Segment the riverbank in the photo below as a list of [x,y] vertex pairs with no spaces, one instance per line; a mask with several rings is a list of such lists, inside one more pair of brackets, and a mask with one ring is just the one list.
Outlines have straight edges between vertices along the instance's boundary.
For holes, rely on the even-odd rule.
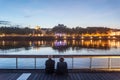
[[3,36],[5,37],[0,37],[0,40],[4,40],[13,41],[32,41],[45,40],[120,40],[120,36],[115,36],[113,37],[114,36],[108,37],[109,36],[97,37],[84,37],[78,36],[74,37],[70,36],[71,37],[67,37],[61,36],[63,37],[48,36]]

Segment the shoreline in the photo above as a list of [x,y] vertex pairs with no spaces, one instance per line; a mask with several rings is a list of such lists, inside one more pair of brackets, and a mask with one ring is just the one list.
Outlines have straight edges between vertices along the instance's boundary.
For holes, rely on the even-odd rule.
[[62,37],[48,36],[6,36],[4,37],[0,37],[0,40],[4,40],[8,41],[6,40],[13,41],[33,41],[37,40],[35,41],[43,40],[47,40],[45,41],[49,40],[47,41],[54,40],[120,40],[120,36],[116,36],[114,37],[112,36],[108,38],[108,36],[98,37],[91,37],[93,38],[89,37],[84,37],[84,38],[80,36],[74,37],[70,36],[72,37]]

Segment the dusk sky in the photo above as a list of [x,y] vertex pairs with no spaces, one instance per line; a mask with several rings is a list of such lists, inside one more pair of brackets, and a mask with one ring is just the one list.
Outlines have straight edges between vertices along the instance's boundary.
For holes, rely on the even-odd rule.
[[9,21],[13,24],[19,24],[23,26],[27,26],[30,25],[30,27],[35,27],[33,26],[39,25],[43,28],[51,28],[58,24],[64,24],[68,26],[69,27],[74,27],[79,26],[83,27],[94,26],[100,26],[105,27],[103,26],[114,28],[120,28],[120,0],[0,0],[0,21]]

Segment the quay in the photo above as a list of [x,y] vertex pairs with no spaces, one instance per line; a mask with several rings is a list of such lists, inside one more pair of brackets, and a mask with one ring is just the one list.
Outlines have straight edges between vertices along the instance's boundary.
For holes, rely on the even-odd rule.
[[72,70],[72,72],[70,69],[68,75],[61,75],[51,74],[47,74],[43,71],[45,70],[0,70],[0,80],[120,80],[120,72],[118,71],[94,71],[84,70],[86,71],[80,70],[74,70],[76,71]]
[[[111,65],[111,59],[114,58],[120,58],[120,55],[53,55],[53,58],[58,58],[62,56],[65,58],[71,58],[72,60],[72,66],[74,66],[74,58],[90,58],[90,61],[89,68],[85,68],[75,69],[74,68],[70,69],[69,68],[68,75],[56,75],[55,73],[53,74],[46,74],[44,70],[45,69],[36,69],[36,58],[46,58],[49,56],[47,55],[0,55],[0,58],[16,58],[16,69],[0,69],[0,80],[120,80],[120,67],[118,68],[112,68]],[[18,64],[19,64],[18,61],[19,58],[34,58],[35,69],[19,69]],[[92,58],[107,58],[108,60],[108,65],[107,63],[108,67],[106,68],[93,68],[92,65]]]

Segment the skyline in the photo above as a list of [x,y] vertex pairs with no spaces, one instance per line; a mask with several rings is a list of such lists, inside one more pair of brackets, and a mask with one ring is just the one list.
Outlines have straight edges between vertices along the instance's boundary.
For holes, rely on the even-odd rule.
[[32,28],[38,25],[44,28],[51,28],[58,24],[64,24],[71,28],[72,27],[80,26],[81,27],[95,26],[102,27],[119,28],[120,28],[120,22],[119,24],[120,19],[120,15],[119,17],[120,11],[120,4],[119,6],[120,1],[118,0],[73,0],[75,1],[71,0],[0,0],[0,21],[9,21],[13,24],[18,24],[24,26],[31,26]]

